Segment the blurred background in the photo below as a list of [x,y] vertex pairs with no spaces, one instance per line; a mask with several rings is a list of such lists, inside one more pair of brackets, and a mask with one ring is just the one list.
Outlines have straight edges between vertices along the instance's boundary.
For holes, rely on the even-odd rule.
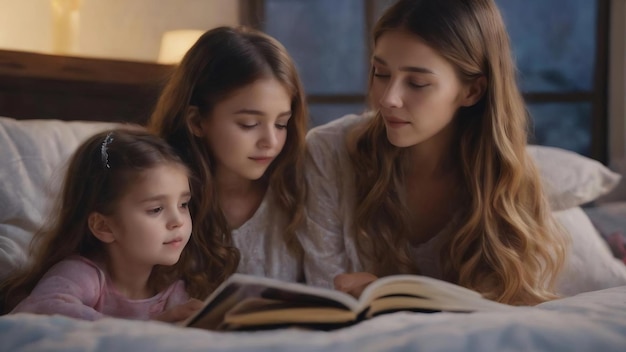
[[[277,38],[286,46],[296,61],[308,95],[312,125],[319,125],[348,113],[358,113],[364,111],[370,48],[369,33],[375,21],[392,0],[28,0],[0,0],[0,50],[33,52],[47,54],[173,65],[200,33],[215,26],[244,24],[258,28]],[[624,158],[626,154],[625,132],[626,108],[625,82],[626,0],[495,0],[501,10],[512,41],[513,52],[519,71],[519,83],[525,97],[533,124],[531,143],[561,147],[592,157],[605,163]]]

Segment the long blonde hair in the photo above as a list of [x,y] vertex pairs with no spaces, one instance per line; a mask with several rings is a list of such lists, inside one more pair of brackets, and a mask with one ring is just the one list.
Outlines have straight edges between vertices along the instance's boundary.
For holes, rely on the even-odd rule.
[[304,202],[306,195],[303,170],[305,150],[305,137],[308,119],[303,89],[294,64],[285,48],[273,38],[258,31],[243,27],[236,28],[220,27],[208,31],[190,48],[166,85],[149,123],[149,128],[166,140],[178,151],[199,179],[192,184],[193,197],[191,206],[195,237],[200,238],[201,245],[193,249],[198,259],[198,267],[187,275],[201,277],[206,284],[199,297],[205,296],[237,269],[240,256],[238,249],[234,247],[231,232],[217,198],[214,179],[214,158],[206,140],[193,135],[187,124],[187,111],[190,106],[197,106],[203,119],[209,117],[214,107],[234,91],[262,78],[271,77],[280,81],[290,94],[292,117],[287,124],[287,138],[282,151],[266,172],[262,179],[273,190],[277,205],[288,216],[289,221],[284,231],[284,238],[290,250],[299,254],[302,250],[294,233],[304,220]]
[[[526,151],[527,139],[527,116],[523,100],[516,84],[514,63],[511,57],[509,39],[499,11],[492,0],[400,0],[387,10],[377,23],[373,32],[374,42],[386,31],[402,30],[420,37],[453,65],[463,81],[468,82],[482,76],[486,78],[487,86],[484,95],[475,106],[460,109],[455,119],[458,141],[454,155],[462,181],[463,213],[453,234],[440,253],[444,279],[478,291],[490,299],[511,304],[534,304],[554,298],[555,279],[563,264],[567,245],[559,227],[551,216],[537,170]],[[362,129],[356,132],[349,150],[356,171],[358,196],[355,215],[357,242],[363,256],[377,266],[371,270],[380,275],[404,272],[413,273],[418,271],[409,251],[408,209],[402,203],[394,184],[401,176],[404,151],[390,144],[386,136],[384,123],[379,113]]]

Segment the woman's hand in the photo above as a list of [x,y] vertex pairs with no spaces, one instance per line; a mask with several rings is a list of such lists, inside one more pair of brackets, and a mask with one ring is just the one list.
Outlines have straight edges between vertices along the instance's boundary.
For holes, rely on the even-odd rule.
[[154,317],[153,319],[165,322],[176,322],[181,321],[186,319],[203,307],[203,302],[197,299],[192,298],[186,302],[177,306],[173,307]]
[[359,297],[366,286],[377,279],[375,275],[365,272],[356,272],[354,273],[346,273],[337,275],[334,279],[334,283],[335,289],[349,294],[357,298]]

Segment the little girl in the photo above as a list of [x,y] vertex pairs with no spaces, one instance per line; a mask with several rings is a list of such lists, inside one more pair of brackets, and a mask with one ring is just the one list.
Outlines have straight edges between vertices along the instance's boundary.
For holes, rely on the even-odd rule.
[[81,145],[73,156],[67,171],[57,210],[53,215],[53,222],[36,234],[31,245],[32,260],[28,266],[16,273],[0,286],[5,312],[27,312],[41,314],[58,314],[88,320],[94,320],[107,316],[136,319],[156,319],[166,321],[176,321],[184,319],[200,306],[200,301],[190,299],[182,280],[177,279],[191,259],[182,252],[190,238],[192,225],[188,205],[190,198],[188,171],[175,152],[162,140],[143,131],[113,130],[96,134]]
[[194,252],[198,265],[184,275],[204,278],[206,284],[199,297],[206,296],[231,274],[235,272],[290,281],[303,281],[302,258],[303,249],[297,238],[307,232],[304,209],[307,189],[304,178],[305,138],[308,117],[304,93],[295,65],[286,49],[275,39],[261,32],[247,28],[218,27],[208,31],[189,49],[162,92],[148,127],[172,145],[197,177],[192,184],[193,200],[194,235],[202,245]]

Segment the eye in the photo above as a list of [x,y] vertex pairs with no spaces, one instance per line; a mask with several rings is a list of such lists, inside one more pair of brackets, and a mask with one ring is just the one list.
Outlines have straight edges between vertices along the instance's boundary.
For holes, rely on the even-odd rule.
[[287,129],[287,124],[275,124],[276,128],[283,130],[281,129]]
[[247,130],[248,130],[252,129],[258,125],[258,123],[239,123],[239,125],[242,129]]
[[163,209],[162,207],[154,207],[156,208],[149,209],[147,212],[148,214],[153,215],[159,214]]
[[413,82],[409,82],[408,85],[413,88],[420,89],[418,88],[423,88],[429,86],[429,84],[421,84]]
[[185,202],[181,204],[181,208],[188,209],[189,205],[189,201],[188,201],[186,202]]
[[373,73],[374,77],[381,79],[385,79],[390,77],[390,75],[391,74],[382,72],[375,68]]

